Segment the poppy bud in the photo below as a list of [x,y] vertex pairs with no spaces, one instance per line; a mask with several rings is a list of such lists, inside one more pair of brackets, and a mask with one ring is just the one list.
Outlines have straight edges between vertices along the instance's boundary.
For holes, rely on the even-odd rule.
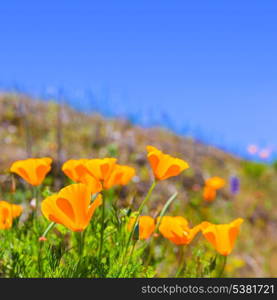
[[138,222],[135,226],[134,230],[133,237],[134,240],[138,240],[139,238],[139,224]]

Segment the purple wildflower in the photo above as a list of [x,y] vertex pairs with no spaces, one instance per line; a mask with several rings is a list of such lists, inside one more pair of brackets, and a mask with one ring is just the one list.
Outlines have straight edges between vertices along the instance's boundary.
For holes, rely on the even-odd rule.
[[231,176],[230,179],[230,191],[232,195],[235,195],[239,193],[240,187],[240,181],[238,177],[236,176]]

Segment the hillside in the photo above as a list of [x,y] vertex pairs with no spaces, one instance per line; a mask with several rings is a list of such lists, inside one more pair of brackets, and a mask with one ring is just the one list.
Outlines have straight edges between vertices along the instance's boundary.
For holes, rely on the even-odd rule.
[[[60,170],[61,164],[69,158],[90,158],[112,156],[117,157],[120,163],[130,165],[136,168],[137,174],[131,185],[117,190],[122,207],[132,204],[136,208],[149,187],[150,168],[146,159],[145,145],[152,145],[172,155],[185,159],[191,167],[179,177],[162,182],[152,198],[150,204],[150,213],[154,216],[174,191],[178,190],[178,197],[171,209],[171,214],[186,216],[193,223],[199,222],[204,218],[212,222],[227,223],[238,217],[245,219],[235,250],[229,260],[227,267],[228,274],[235,277],[246,276],[252,277],[277,276],[277,241],[276,237],[277,221],[277,210],[275,196],[277,192],[277,170],[272,166],[248,162],[216,148],[202,143],[191,138],[181,137],[165,129],[157,128],[146,129],[134,126],[126,120],[114,119],[107,119],[97,114],[88,115],[74,110],[66,105],[60,106],[53,101],[49,102],[44,102],[21,95],[1,94],[0,99],[0,170],[1,198],[5,198],[6,193],[11,189],[11,177],[8,171],[11,163],[15,160],[31,157],[51,156],[54,160],[54,167],[51,173],[60,179],[53,184],[50,175],[48,184],[53,191],[66,184],[67,180]],[[202,201],[202,191],[205,179],[211,176],[221,176],[228,182],[232,175],[238,176],[241,183],[241,189],[239,194],[235,196],[231,193],[228,185],[221,191],[215,202],[207,204]]]

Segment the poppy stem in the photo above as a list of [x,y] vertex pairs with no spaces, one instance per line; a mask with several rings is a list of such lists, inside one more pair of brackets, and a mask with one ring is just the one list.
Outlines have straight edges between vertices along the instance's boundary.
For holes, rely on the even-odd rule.
[[39,195],[39,191],[40,191],[38,186],[34,186],[33,189],[33,198],[35,201],[35,215],[38,216],[39,208],[39,198],[38,200]]
[[42,257],[42,253],[43,243],[39,243],[38,250],[38,269],[39,275],[42,279],[43,275],[43,270]]
[[36,215],[37,205],[37,191],[35,186],[33,186],[33,198],[35,201],[35,205],[34,212]]
[[48,226],[44,232],[42,236],[43,238],[47,238],[46,237],[48,233],[56,224],[55,222],[51,222]]
[[162,218],[167,210],[169,206],[176,198],[178,194],[176,191],[167,201],[164,206],[159,216],[159,220],[156,224],[155,228],[155,232],[157,232],[160,224],[162,220]]
[[175,278],[178,278],[180,275],[184,267],[185,259],[184,251],[184,247],[180,248],[179,249],[181,253],[180,254],[179,262],[180,260],[179,267],[176,273]]
[[[155,226],[154,232],[152,233],[156,233],[158,230],[160,224],[162,220],[162,218],[166,212],[169,206],[176,198],[178,194],[176,191],[167,201],[164,206],[160,214],[159,215],[158,221]],[[146,266],[148,266],[150,262],[153,255],[153,251],[154,241],[153,236],[152,238],[149,247],[149,254],[146,261]]]
[[145,198],[141,204],[138,211],[138,216],[140,215],[144,207],[150,198],[155,187],[156,187],[157,183],[158,182],[154,181],[151,186]]
[[98,259],[100,259],[102,254],[103,245],[104,235],[105,218],[105,197],[103,197],[102,208],[101,225],[100,242],[98,257]]
[[217,277],[220,278],[221,278],[224,272],[227,261],[227,256],[223,256],[223,261],[222,266],[219,272]]
[[86,231],[80,231],[82,232],[77,232],[77,236],[75,237],[77,237],[78,249],[78,253],[80,257],[82,257],[84,248],[85,232]]

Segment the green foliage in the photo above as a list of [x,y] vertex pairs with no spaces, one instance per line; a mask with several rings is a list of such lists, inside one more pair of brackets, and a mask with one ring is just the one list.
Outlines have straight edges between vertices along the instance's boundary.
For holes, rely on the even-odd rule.
[[[137,213],[132,213],[130,208],[119,209],[115,204],[117,196],[112,189],[104,193],[106,204],[106,214],[104,222],[103,248],[100,255],[102,211],[98,209],[92,219],[90,224],[84,232],[71,232],[61,225],[55,225],[49,232],[46,240],[39,240],[50,223],[41,215],[37,217],[30,211],[25,221],[15,221],[11,230],[0,230],[0,277],[11,278],[96,278],[123,278],[152,277],[157,276],[157,268],[168,259],[166,255],[166,249],[171,249],[170,259],[175,258],[174,249],[186,251],[191,249],[184,246],[178,247],[166,240],[161,238],[154,240],[154,236],[149,241],[139,241],[139,225],[135,227],[133,237],[129,243],[130,232],[127,227],[130,217],[134,217]],[[183,256],[185,260],[177,261],[173,274],[184,277],[211,277],[215,264],[202,248],[193,248],[193,254],[189,256]],[[175,193],[167,202],[162,210],[162,215],[168,207],[176,197]],[[23,190],[17,190],[14,199],[25,199]],[[41,192],[44,197],[51,194],[50,189],[46,187]]]
[[251,162],[244,162],[243,166],[243,170],[246,176],[250,177],[251,179],[258,180],[262,177],[267,169],[267,165],[261,163]]
[[118,154],[118,148],[116,144],[109,144],[107,148],[108,156],[112,157],[116,157]]
[[144,247],[137,247],[134,252],[128,264],[126,260],[129,256],[131,249],[127,250],[127,257],[122,257],[124,247],[126,246],[126,239],[127,231],[122,228],[126,226],[124,221],[117,227],[113,224],[107,223],[105,230],[104,241],[104,248],[101,257],[98,256],[98,251],[100,231],[99,220],[99,214],[86,230],[83,253],[80,255],[79,250],[80,240],[77,238],[79,233],[73,234],[58,224],[48,235],[46,241],[39,241],[39,238],[48,224],[42,216],[37,219],[31,218],[9,230],[0,230],[0,277],[10,277],[14,278],[31,277],[61,277],[65,278],[72,277],[76,278],[87,277],[99,278],[106,277],[150,277],[154,275],[151,267],[147,268],[143,266],[141,258]]

